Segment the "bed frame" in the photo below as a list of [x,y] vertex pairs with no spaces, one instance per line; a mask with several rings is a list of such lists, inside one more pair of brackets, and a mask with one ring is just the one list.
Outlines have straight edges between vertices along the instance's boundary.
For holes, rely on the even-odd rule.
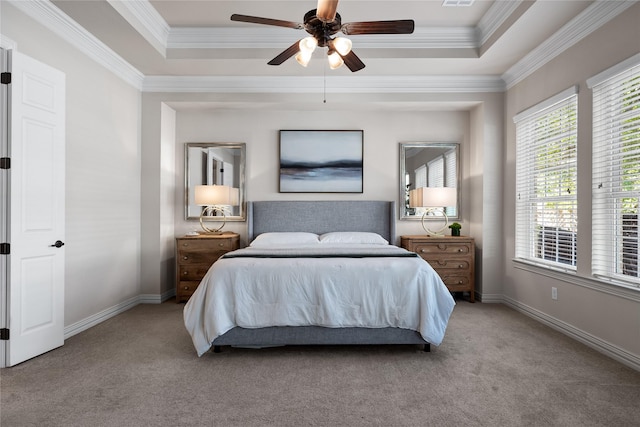
[[[396,203],[392,201],[258,201],[247,203],[248,243],[256,236],[265,232],[303,231],[321,234],[333,231],[361,231],[378,233],[391,243],[395,244]],[[399,328],[332,328],[312,326],[298,326],[294,327],[271,327],[251,329],[236,327],[215,339],[212,344],[214,352],[219,352],[221,346],[266,347],[288,345],[347,345],[419,344],[424,346],[424,351],[430,351],[430,344],[422,338],[418,332]]]

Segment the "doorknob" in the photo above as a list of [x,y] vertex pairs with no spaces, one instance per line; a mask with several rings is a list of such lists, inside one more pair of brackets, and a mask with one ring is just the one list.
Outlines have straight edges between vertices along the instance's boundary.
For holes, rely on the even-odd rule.
[[62,241],[58,240],[52,245],[50,245],[50,247],[54,247],[59,248],[63,246],[65,244]]

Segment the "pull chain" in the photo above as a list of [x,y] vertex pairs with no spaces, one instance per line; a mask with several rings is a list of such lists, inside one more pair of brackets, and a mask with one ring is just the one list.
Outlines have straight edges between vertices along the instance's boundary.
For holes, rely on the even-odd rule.
[[323,103],[327,104],[326,103],[326,67],[327,65],[325,61],[323,68]]

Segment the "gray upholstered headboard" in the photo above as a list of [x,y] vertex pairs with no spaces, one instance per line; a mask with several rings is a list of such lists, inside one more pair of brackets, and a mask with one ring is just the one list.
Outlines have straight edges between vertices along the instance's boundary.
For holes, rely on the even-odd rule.
[[392,244],[395,244],[396,232],[396,201],[255,201],[247,203],[248,242],[252,241],[256,235],[266,232],[305,231],[320,234],[333,231],[362,231],[378,233]]

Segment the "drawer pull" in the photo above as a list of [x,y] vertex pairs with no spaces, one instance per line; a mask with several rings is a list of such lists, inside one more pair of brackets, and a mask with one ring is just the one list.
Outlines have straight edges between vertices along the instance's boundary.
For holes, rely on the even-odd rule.
[[224,246],[224,243],[219,243],[219,246],[222,247]]
[[184,286],[183,290],[184,289],[185,290],[189,290],[189,286]]
[[188,257],[186,256],[183,257],[184,260],[188,260]]
[[460,247],[458,250],[459,253],[462,253],[463,251],[462,247],[461,249]]
[[420,251],[421,253],[425,253],[426,252],[425,249],[421,249]]
[[462,269],[463,267],[464,269],[464,265],[460,264],[459,264],[458,268]]
[[185,271],[184,270],[183,275],[187,275],[188,273],[189,272]]
[[458,284],[463,284],[463,282],[464,281],[460,280],[459,279]]

